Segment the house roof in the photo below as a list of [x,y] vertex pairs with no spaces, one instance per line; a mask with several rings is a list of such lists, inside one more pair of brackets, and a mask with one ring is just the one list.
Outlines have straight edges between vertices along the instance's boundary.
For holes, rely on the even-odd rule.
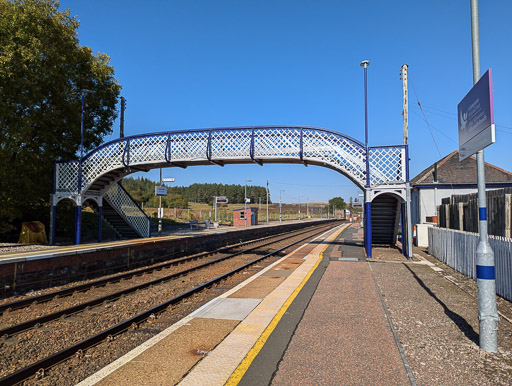
[[[437,163],[437,182],[441,184],[476,184],[477,180],[477,165],[475,156],[469,157],[459,162],[459,152],[456,150],[428,167],[411,180],[411,186],[434,183],[434,176]],[[512,173],[497,167],[489,163],[485,163],[485,171],[486,183],[512,183]]]

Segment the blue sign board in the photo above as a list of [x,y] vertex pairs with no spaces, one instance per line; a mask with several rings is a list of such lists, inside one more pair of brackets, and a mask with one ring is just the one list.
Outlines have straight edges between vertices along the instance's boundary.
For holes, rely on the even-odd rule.
[[459,158],[460,161],[474,154],[480,150],[495,142],[495,131],[493,109],[492,84],[492,71],[490,68],[473,87],[458,105]]
[[155,186],[155,195],[158,196],[167,196],[167,187],[165,186]]

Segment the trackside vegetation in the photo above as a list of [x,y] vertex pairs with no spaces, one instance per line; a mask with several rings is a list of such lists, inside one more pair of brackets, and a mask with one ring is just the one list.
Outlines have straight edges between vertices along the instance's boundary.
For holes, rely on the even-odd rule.
[[116,107],[121,87],[114,76],[114,69],[109,63],[111,58],[103,53],[93,53],[93,49],[79,44],[77,32],[80,22],[67,11],[59,11],[59,2],[54,0],[0,0],[0,241],[10,241],[19,234],[21,222],[39,220],[49,226],[49,198],[53,188],[54,160],[76,160],[79,154],[80,140],[81,102],[80,93],[84,90],[90,90],[85,99],[84,120],[84,145],[86,152],[101,144],[105,135],[110,134],[117,115]]

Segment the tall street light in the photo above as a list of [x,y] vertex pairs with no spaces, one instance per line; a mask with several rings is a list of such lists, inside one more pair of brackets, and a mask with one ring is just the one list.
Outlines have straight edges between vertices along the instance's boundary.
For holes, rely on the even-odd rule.
[[363,60],[360,64],[364,69],[364,86],[365,120],[365,136],[366,170],[365,199],[365,210],[366,214],[365,221],[365,228],[364,232],[365,236],[365,246],[367,257],[371,258],[372,256],[371,244],[372,240],[371,229],[371,204],[369,196],[370,182],[369,158],[368,139],[368,124],[367,101],[367,68],[371,63],[367,60]]
[[84,89],[79,92],[81,99],[81,131],[80,154],[79,171],[78,182],[79,180],[78,187],[78,192],[81,193],[82,188],[81,184],[82,176],[82,161],[84,154],[84,113],[85,99],[86,95],[92,92],[92,91],[85,89]]
[[[163,215],[162,202],[162,197],[160,194],[159,199],[158,218],[158,236],[161,236],[162,234],[162,219]],[[162,168],[160,168],[160,173],[159,186],[162,186]]]
[[299,222],[301,219],[301,198],[304,196],[299,196],[299,208],[298,208]]
[[[79,93],[81,100],[81,132],[80,151],[80,155],[78,177],[78,194],[81,195],[82,191],[82,162],[84,155],[84,114],[85,98],[87,94],[93,92],[86,89],[82,89]],[[82,201],[80,196],[80,201],[76,209],[75,238],[76,244],[80,244],[81,240],[81,217]],[[99,213],[100,220],[101,222],[101,213]]]
[[247,206],[246,208],[247,200],[247,183],[252,181],[250,178],[249,180],[245,180],[245,186],[244,203],[244,212],[245,226],[247,226]]
[[282,204],[281,193],[285,191],[286,190],[280,190],[280,202],[279,206],[280,212],[279,221],[282,222]]

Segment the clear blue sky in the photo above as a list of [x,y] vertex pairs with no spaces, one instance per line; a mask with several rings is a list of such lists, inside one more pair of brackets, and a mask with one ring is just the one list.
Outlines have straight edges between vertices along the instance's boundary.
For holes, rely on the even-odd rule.
[[[153,132],[243,125],[312,125],[334,130],[364,141],[363,71],[359,64],[364,58],[371,61],[368,71],[369,145],[393,145],[402,143],[402,84],[399,75],[401,64],[409,64],[410,112],[409,134],[412,177],[443,156],[458,148],[456,106],[472,86],[470,15],[470,0],[438,0],[415,2],[370,0],[364,1],[300,1],[148,0],[142,1],[102,0],[77,1],[61,0],[60,9],[69,8],[81,23],[78,34],[81,44],[109,55],[127,101],[125,135]],[[281,189],[284,202],[311,201],[326,201],[334,196],[357,197],[359,190],[346,178],[330,169],[283,164],[259,166],[255,165],[217,166],[164,169],[164,177],[176,177],[176,185],[188,185],[196,182],[243,183],[247,179],[262,187],[269,180],[272,200],[278,202]],[[512,2],[508,0],[480,1],[481,69],[493,68],[494,104],[497,142],[485,150],[486,161],[512,171],[512,42]],[[423,107],[437,146],[417,105],[416,94]],[[115,122],[114,134],[105,141],[119,137],[119,122]],[[156,180],[159,172],[153,171],[143,175]]]

